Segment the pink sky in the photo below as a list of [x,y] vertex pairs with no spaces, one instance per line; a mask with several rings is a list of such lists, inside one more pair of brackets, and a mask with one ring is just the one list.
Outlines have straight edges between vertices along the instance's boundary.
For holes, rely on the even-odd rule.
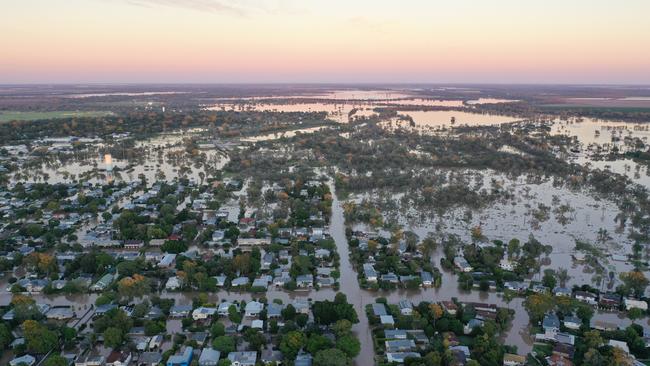
[[448,1],[414,0],[399,2],[384,0],[332,1],[252,0],[19,0],[4,4],[0,20],[0,83],[79,82],[481,82],[508,83],[650,83],[650,1],[630,0],[621,3],[603,0],[526,0],[470,0]]

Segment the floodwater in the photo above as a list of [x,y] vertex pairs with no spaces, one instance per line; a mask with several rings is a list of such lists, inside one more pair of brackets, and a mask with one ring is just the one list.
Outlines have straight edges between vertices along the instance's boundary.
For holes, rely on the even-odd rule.
[[288,138],[293,137],[299,134],[306,134],[316,132],[329,127],[319,126],[321,127],[316,127],[285,131],[279,132],[263,135],[255,136],[247,138],[242,138],[241,141],[244,142],[254,142],[274,140],[282,138]]

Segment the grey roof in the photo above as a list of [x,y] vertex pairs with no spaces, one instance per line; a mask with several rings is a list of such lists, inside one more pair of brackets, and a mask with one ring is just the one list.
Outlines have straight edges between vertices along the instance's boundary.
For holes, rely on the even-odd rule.
[[202,351],[198,361],[200,366],[216,364],[219,360],[220,356],[220,352],[217,350],[210,348],[204,348]]

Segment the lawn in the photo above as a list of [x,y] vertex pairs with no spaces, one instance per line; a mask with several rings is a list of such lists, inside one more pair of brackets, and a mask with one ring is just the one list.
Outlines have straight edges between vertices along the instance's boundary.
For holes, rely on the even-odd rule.
[[40,112],[30,112],[8,111],[0,112],[0,122],[5,122],[17,120],[38,120],[62,118],[79,117],[97,117],[111,114],[111,112],[101,111],[62,111]]

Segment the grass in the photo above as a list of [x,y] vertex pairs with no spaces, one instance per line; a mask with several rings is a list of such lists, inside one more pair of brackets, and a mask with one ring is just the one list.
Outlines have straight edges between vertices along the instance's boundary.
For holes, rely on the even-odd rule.
[[101,111],[61,111],[39,112],[4,111],[6,112],[0,112],[0,122],[7,122],[16,120],[27,121],[51,119],[78,117],[98,117],[111,114],[111,112]]

